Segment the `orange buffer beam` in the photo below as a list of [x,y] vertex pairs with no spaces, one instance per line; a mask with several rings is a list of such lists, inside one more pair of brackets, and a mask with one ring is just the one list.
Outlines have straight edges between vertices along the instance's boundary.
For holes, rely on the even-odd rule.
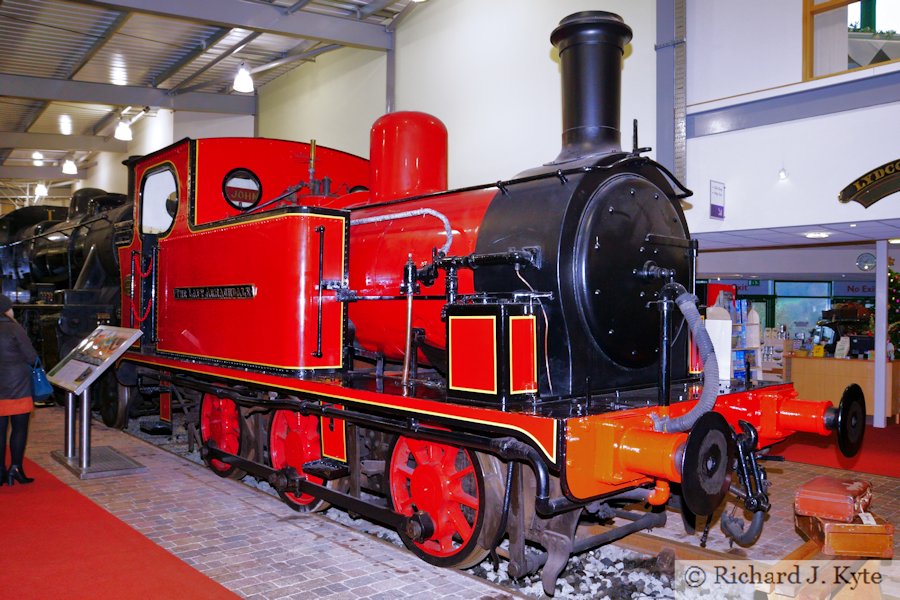
[[[570,496],[577,499],[587,499],[629,488],[653,483],[657,479],[680,482],[683,447],[687,439],[687,433],[665,433],[652,431],[653,423],[646,408],[568,420],[566,435],[566,468],[564,472],[564,484]],[[654,499],[664,502],[668,497],[668,488],[657,483]]]
[[[714,410],[723,415],[731,427],[740,432],[739,421],[746,421],[755,427],[759,435],[759,447],[766,447],[782,440],[795,432],[809,432],[828,436],[831,432],[828,426],[827,414],[832,404],[828,402],[799,400],[793,385],[786,384],[759,389],[719,395]],[[693,408],[695,402],[685,402],[672,405],[671,412],[673,416],[678,416]]]

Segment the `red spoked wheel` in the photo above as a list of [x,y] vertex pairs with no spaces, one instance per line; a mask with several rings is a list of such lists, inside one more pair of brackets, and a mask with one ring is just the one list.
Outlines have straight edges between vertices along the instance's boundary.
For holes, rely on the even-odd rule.
[[395,443],[387,469],[393,509],[409,517],[420,511],[426,513],[435,528],[428,540],[416,541],[408,537],[404,531],[399,531],[404,544],[425,561],[442,567],[467,568],[481,562],[489,552],[478,544],[484,518],[485,499],[483,475],[476,456],[467,450],[452,446],[399,436]]
[[[243,422],[238,407],[235,402],[227,398],[222,398],[210,393],[205,393],[201,400],[200,411],[200,430],[202,443],[212,440],[221,451],[240,456],[242,438]],[[211,459],[206,462],[214,472],[222,477],[238,479],[244,476],[245,472],[233,466],[216,459]]]
[[[288,410],[276,410],[271,417],[269,431],[269,456],[271,468],[278,469],[291,466],[301,474],[303,465],[308,462],[321,459],[321,440],[319,430],[319,419],[311,415],[304,416],[297,412]],[[298,494],[279,492],[280,497],[293,509],[302,512],[322,510],[328,507],[327,503],[308,494]],[[306,475],[310,482],[321,485],[323,479]]]

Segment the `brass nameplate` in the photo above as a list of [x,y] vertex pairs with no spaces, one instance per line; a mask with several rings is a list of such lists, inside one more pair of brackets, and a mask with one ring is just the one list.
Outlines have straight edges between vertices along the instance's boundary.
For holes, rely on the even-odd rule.
[[174,298],[181,300],[220,300],[243,299],[251,299],[255,297],[257,291],[255,286],[251,285],[229,285],[227,286],[216,286],[186,287],[174,288]]
[[861,176],[841,191],[838,197],[840,202],[844,203],[855,201],[867,208],[882,198],[900,190],[900,160],[895,160],[887,163]]

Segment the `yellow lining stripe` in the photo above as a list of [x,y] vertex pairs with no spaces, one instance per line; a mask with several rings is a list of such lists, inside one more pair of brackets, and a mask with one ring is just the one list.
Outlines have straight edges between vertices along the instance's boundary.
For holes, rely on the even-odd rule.
[[555,465],[557,458],[557,450],[559,430],[558,419],[552,418],[552,445],[550,450],[528,430],[516,425],[483,419],[460,416],[429,410],[395,406],[387,403],[324,392],[314,391],[302,387],[286,385],[279,385],[267,382],[230,375],[209,373],[203,370],[190,368],[184,365],[176,366],[164,366],[148,358],[138,357],[126,352],[122,360],[153,365],[162,368],[176,369],[184,371],[226,378],[232,380],[260,384],[280,389],[305,392],[316,396],[338,400],[346,402],[375,406],[396,410],[404,410],[417,413],[456,421],[481,424],[520,432],[533,441],[546,457]]

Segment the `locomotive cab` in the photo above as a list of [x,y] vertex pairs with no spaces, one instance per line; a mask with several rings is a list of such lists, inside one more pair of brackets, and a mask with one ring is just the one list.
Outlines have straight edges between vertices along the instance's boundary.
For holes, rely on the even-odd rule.
[[[335,298],[346,277],[348,216],[343,211],[297,205],[293,198],[305,191],[295,186],[297,174],[317,171],[322,181],[345,189],[368,182],[365,160],[329,149],[320,149],[316,157],[311,145],[273,140],[186,140],[133,162],[135,237],[118,249],[123,272],[123,322],[143,330],[142,345],[148,351],[223,364],[233,364],[281,372],[341,368],[346,321],[344,306]],[[249,337],[233,336],[232,326],[252,333]]]

